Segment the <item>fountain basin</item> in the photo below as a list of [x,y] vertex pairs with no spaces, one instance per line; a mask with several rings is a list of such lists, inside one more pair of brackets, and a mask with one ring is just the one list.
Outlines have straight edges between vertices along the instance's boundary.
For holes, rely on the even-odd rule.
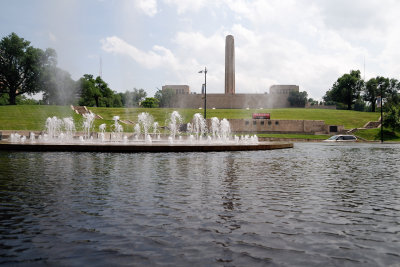
[[293,143],[279,142],[260,142],[257,144],[170,144],[166,143],[140,144],[133,144],[111,143],[113,142],[105,143],[42,143],[37,142],[15,143],[11,143],[4,141],[0,141],[0,150],[13,151],[45,152],[89,152],[138,153],[147,152],[151,153],[172,152],[210,152],[233,151],[246,151],[269,150],[278,149],[293,148]]

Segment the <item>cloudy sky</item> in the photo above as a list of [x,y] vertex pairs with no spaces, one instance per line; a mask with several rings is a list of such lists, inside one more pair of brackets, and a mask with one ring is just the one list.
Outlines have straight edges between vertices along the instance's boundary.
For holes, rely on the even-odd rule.
[[58,56],[58,66],[70,72],[75,80],[87,73],[97,76],[100,70],[100,57],[102,62],[102,77],[114,91],[122,92],[136,88],[144,88],[151,97],[163,84],[188,84],[192,91],[199,92],[205,77],[197,72],[206,66],[209,71],[207,75],[207,91],[211,93],[224,93],[224,56],[225,36],[231,34],[235,37],[236,65],[236,93],[265,93],[272,84],[297,84],[313,98],[320,99],[339,76],[353,69],[359,69],[367,79],[378,75],[400,79],[400,1],[394,0],[197,0],[45,0],[1,0],[0,36],[4,37],[13,32],[30,41],[34,47],[56,49]]

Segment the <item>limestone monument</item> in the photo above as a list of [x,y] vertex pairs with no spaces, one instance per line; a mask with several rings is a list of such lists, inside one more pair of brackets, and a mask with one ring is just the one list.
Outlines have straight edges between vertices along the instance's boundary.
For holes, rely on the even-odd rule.
[[226,36],[225,57],[225,94],[235,94],[235,59],[234,42],[234,38],[231,34]]

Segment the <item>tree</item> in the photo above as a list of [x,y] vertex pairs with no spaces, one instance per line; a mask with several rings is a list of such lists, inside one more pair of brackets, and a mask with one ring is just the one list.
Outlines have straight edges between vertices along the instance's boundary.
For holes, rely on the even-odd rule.
[[25,40],[14,33],[12,33],[0,40],[0,94],[8,94],[9,98],[9,104],[14,105],[16,104],[16,96],[24,94],[31,94],[38,93],[41,89],[41,76],[45,65],[51,63],[55,55],[55,51],[52,49],[46,49],[46,51],[30,46],[30,42]]
[[112,99],[112,107],[123,107],[121,95],[114,92]]
[[95,78],[95,88],[96,86],[99,90],[100,91],[99,104],[100,107],[113,107],[113,104],[114,92],[109,88],[107,83],[99,76]]
[[93,75],[88,74],[84,74],[82,78],[78,81],[80,82],[81,96],[79,103],[80,105],[102,107],[121,107],[122,105],[121,96],[109,88],[107,83],[99,76],[94,79]]
[[388,106],[398,106],[400,103],[400,98],[399,94],[400,88],[400,82],[396,79],[390,79],[389,81],[389,85],[387,89],[386,96],[386,102]]
[[134,88],[133,91],[127,91],[124,93],[122,93],[122,102],[125,107],[138,107],[140,102],[144,100],[146,98],[147,94],[145,90],[143,89],[138,89]]
[[305,107],[305,105],[307,101],[307,97],[308,95],[306,91],[300,92],[291,91],[289,94],[288,99],[289,102],[291,106],[296,107]]
[[376,107],[375,109],[376,105],[377,97],[381,95],[381,88],[384,93],[385,93],[389,87],[390,83],[389,84],[389,79],[384,77],[378,76],[367,81],[364,90],[364,100],[370,102],[371,106],[371,111],[375,113]]
[[392,129],[393,132],[398,131],[400,131],[400,108],[393,105],[389,107],[388,110],[383,117],[384,117],[383,125],[384,127]]
[[81,97],[79,101],[80,106],[81,105],[90,106],[94,106],[99,107],[99,99],[101,95],[100,89],[96,87],[95,82],[93,75],[88,74],[84,74],[82,78],[80,79]]
[[314,98],[309,98],[307,101],[311,106],[318,105],[318,101],[313,99]]
[[366,104],[364,100],[360,97],[356,99],[354,105],[354,110],[357,111],[366,111]]
[[157,108],[159,106],[158,103],[158,99],[151,97],[146,98],[144,101],[141,102],[141,106],[145,108]]
[[171,102],[175,94],[175,92],[173,89],[167,88],[163,90],[160,90],[160,89],[156,92],[154,97],[159,101],[159,106],[162,107],[169,107],[171,106]]
[[359,96],[361,91],[364,86],[364,82],[361,78],[360,71],[351,70],[349,74],[345,74],[339,78],[333,85],[331,89],[327,91],[324,97],[325,102],[328,100],[338,102],[347,105],[347,110],[351,110],[352,105]]
[[371,106],[371,111],[374,112],[375,112],[376,108],[376,104],[377,96],[379,95],[377,87],[377,82],[375,78],[372,78],[366,82],[366,84],[363,97],[365,101],[366,101],[370,102]]

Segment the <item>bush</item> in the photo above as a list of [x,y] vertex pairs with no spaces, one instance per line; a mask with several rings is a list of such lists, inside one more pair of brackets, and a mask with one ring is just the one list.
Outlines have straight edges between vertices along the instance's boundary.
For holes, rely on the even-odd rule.
[[156,108],[160,105],[157,103],[159,103],[158,99],[152,97],[148,97],[150,98],[147,98],[143,101],[141,103],[141,107],[148,108]]
[[8,94],[4,94],[0,96],[0,106],[3,105],[8,105],[9,103],[9,98]]
[[39,103],[40,102],[34,99],[30,99],[23,95],[20,95],[16,97],[16,104],[19,105],[38,105]]

